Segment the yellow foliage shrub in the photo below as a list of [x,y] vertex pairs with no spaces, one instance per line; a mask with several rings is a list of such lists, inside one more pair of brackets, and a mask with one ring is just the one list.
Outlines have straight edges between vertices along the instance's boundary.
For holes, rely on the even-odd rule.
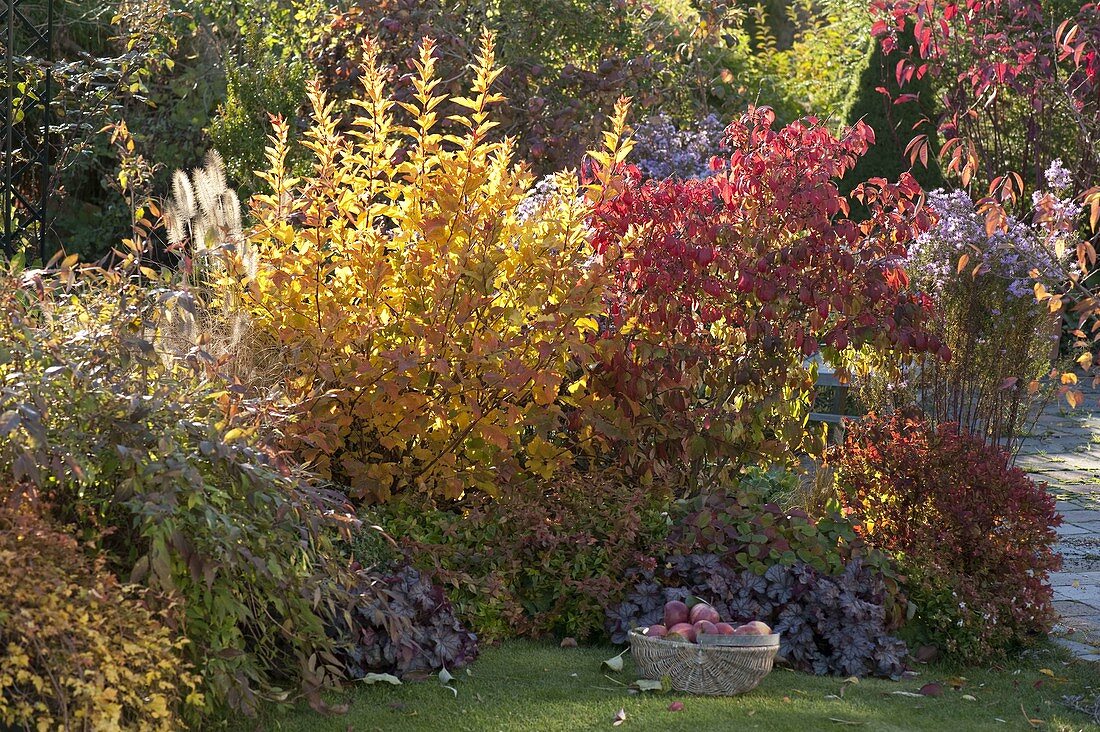
[[[288,124],[276,119],[264,178],[271,190],[250,202],[257,224],[250,236],[259,264],[240,265],[234,273],[255,327],[279,352],[296,418],[286,428],[294,449],[324,474],[350,486],[353,496],[376,501],[410,489],[455,499],[473,487],[493,494],[504,481],[531,476],[550,477],[586,442],[582,429],[568,445],[558,437],[573,406],[586,398],[585,373],[574,364],[592,362],[590,339],[603,308],[604,265],[593,255],[585,222],[588,206],[574,175],[562,175],[542,203],[526,202],[533,180],[527,168],[513,161],[513,141],[493,139],[490,107],[503,99],[489,90],[500,71],[494,68],[492,38],[486,37],[475,64],[470,96],[449,99],[469,112],[452,119],[466,130],[462,136],[438,134],[436,110],[447,98],[438,94],[432,41],[425,39],[418,58],[413,101],[396,103],[387,94],[388,79],[369,48],[358,117],[348,133],[340,132],[331,105],[317,85],[310,88],[313,120],[304,144],[314,155],[313,173],[298,180],[287,171]],[[609,155],[620,161],[627,146],[617,133],[608,133]],[[410,126],[397,125],[393,115],[398,104],[415,118]],[[621,130],[626,105],[620,105],[617,128]]]
[[175,730],[182,727],[182,707],[201,707],[203,700],[197,689],[199,681],[180,656],[184,641],[168,630],[134,593],[123,587],[97,564],[88,561],[75,540],[33,516],[0,509],[0,727],[34,730]]

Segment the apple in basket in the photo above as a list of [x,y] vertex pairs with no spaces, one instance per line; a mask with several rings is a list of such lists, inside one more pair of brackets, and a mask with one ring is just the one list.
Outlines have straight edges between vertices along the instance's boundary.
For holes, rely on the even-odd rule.
[[694,627],[688,623],[679,623],[670,627],[665,639],[694,643],[696,640],[696,632]]
[[720,634],[719,633],[718,629],[714,623],[708,620],[700,620],[694,623],[693,628],[695,632],[697,641],[699,636],[707,634],[712,635]]
[[685,603],[678,601],[669,601],[664,608],[664,625],[669,628],[681,623],[687,623],[689,620],[689,609]]
[[728,623],[724,622],[720,622],[715,624],[718,633],[722,635],[733,635],[735,631],[734,626]]
[[691,608],[689,616],[690,622],[697,623],[700,621],[707,621],[712,624],[718,623],[721,619],[718,612],[711,606],[705,603],[698,603]]
[[760,621],[752,621],[735,628],[732,633],[734,635],[770,635],[773,631],[768,625]]
[[669,631],[665,625],[657,624],[649,626],[645,633],[646,637],[665,638]]

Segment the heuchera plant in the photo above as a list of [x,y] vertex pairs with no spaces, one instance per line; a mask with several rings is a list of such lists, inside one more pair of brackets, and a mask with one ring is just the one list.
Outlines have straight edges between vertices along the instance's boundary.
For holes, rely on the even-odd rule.
[[1007,454],[945,424],[934,430],[916,414],[901,413],[886,417],[869,417],[856,424],[833,456],[838,493],[844,509],[870,543],[895,556],[910,579],[909,589],[926,639],[963,660],[978,661],[1002,653],[1013,645],[1028,643],[1049,630],[1054,618],[1048,574],[1061,564],[1053,548],[1060,519],[1054,511],[1054,499],[1019,468],[1007,467]]
[[883,600],[887,593],[880,576],[857,560],[852,561],[839,576],[831,576],[802,563],[772,565],[763,576],[747,570],[736,571],[714,554],[676,556],[656,571],[640,570],[635,574],[636,584],[625,602],[610,611],[608,628],[614,642],[625,642],[628,630],[661,622],[664,604],[670,600],[684,600],[692,595],[707,601],[729,622],[766,621],[780,637],[780,657],[792,667],[818,674],[900,677],[907,652],[906,644],[891,633]]
[[781,634],[781,655],[793,666],[820,674],[897,676],[907,649],[891,632],[904,620],[905,606],[893,564],[884,554],[865,545],[849,523],[837,515],[815,521],[799,510],[785,511],[766,501],[767,482],[750,475],[733,490],[724,490],[679,504],[673,512],[667,555],[653,567],[638,566],[629,573],[634,583],[624,602],[609,608],[607,628],[614,642],[625,642],[629,629],[660,622],[665,601],[695,596],[712,604],[726,621],[764,620]]
[[774,129],[775,115],[769,108],[753,108],[726,129],[727,160],[715,160],[716,174],[703,180],[644,181],[636,169],[622,169],[616,194],[599,203],[591,217],[594,247],[614,271],[608,315],[597,342],[599,367],[587,377],[591,388],[618,413],[596,413],[591,422],[613,444],[621,445],[619,458],[648,480],[656,474],[690,489],[732,466],[788,458],[796,449],[815,447],[804,426],[815,377],[805,359],[822,351],[837,362],[848,347],[863,345],[906,352],[926,351],[948,358],[950,353],[921,329],[928,303],[905,292],[907,278],[897,263],[906,253],[906,244],[932,224],[918,183],[908,174],[895,184],[879,178],[864,183],[853,194],[868,206],[869,215],[862,223],[846,219],[850,201],[838,193],[835,180],[848,172],[873,140],[873,132],[862,122],[834,137],[822,123],[812,118]]
[[334,653],[351,679],[359,679],[370,673],[393,673],[399,676],[423,676],[437,670],[462,668],[476,659],[478,652],[477,637],[456,618],[452,607],[441,589],[415,569],[406,566],[389,571],[359,571],[359,585],[352,594],[354,601],[348,613],[337,613],[331,633],[338,639]]

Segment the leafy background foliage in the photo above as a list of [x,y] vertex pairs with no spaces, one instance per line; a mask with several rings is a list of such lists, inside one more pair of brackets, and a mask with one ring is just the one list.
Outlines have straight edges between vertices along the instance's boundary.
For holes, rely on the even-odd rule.
[[[474,497],[460,505],[430,508],[413,499],[379,507],[364,515],[365,523],[379,522],[415,564],[438,581],[455,604],[458,615],[488,640],[559,635],[589,640],[601,637],[603,610],[623,595],[628,568],[652,562],[651,554],[663,543],[667,528],[664,497],[656,489],[646,489],[613,474],[592,475],[570,472],[557,476],[553,482],[510,485],[497,499]],[[359,550],[365,564],[373,554]]]

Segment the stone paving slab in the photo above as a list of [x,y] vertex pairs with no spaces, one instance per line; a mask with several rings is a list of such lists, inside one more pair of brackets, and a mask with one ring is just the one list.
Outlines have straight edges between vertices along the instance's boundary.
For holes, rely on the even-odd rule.
[[1078,526],[1071,524],[1064,524],[1056,528],[1059,537],[1089,535],[1094,532],[1085,527]]
[[1051,578],[1051,583],[1053,587],[1059,587],[1079,585],[1083,585],[1087,586],[1095,584],[1100,585],[1100,572],[1090,572],[1068,573],[1060,572]]
[[1055,599],[1054,604],[1055,608],[1059,613],[1063,619],[1086,618],[1093,613],[1094,608],[1081,602],[1069,600],[1061,600]]
[[1073,411],[1066,410],[1063,405],[1051,405],[1037,420],[1031,435],[1021,442],[1016,463],[1036,480],[1047,482],[1050,493],[1056,498],[1056,508],[1063,517],[1063,523],[1058,528],[1058,550],[1063,559],[1063,570],[1051,575],[1055,608],[1062,618],[1054,631],[1054,640],[1083,660],[1100,662],[1100,411],[1097,407],[1098,390],[1086,388],[1086,407]]
[[1092,607],[1100,619],[1100,585],[1096,584],[1082,584],[1076,585],[1062,585],[1057,588],[1054,596],[1056,600],[1071,600],[1083,603]]

